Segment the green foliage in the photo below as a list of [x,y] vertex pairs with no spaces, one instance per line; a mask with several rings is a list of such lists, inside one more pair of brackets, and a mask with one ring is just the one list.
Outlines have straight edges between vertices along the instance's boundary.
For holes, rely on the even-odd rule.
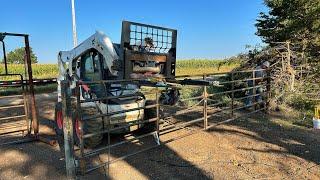
[[269,9],[268,13],[261,12],[256,24],[257,30],[257,35],[263,38],[264,42],[268,43],[272,46],[277,44],[273,44],[273,42],[283,42],[288,41],[300,44],[300,51],[308,54],[314,57],[319,57],[320,43],[320,0],[265,0],[265,4]]
[[287,103],[292,107],[296,109],[303,110],[313,110],[316,104],[316,102],[315,101],[311,101],[306,95],[300,94],[293,94],[288,96]]
[[[25,48],[23,47],[19,48],[18,48],[12,51],[7,54],[7,63],[10,64],[24,64],[25,54],[26,54],[25,52]],[[30,48],[31,62],[32,63],[37,63],[38,61],[37,62],[37,57],[32,50],[32,48]],[[1,62],[3,63],[4,59],[3,61],[3,58]]]

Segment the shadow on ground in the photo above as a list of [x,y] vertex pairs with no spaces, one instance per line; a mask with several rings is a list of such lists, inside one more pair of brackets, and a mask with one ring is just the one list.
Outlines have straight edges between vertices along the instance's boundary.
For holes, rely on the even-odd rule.
[[[53,147],[47,144],[40,142],[31,142],[27,143],[0,147],[0,162],[2,162],[0,166],[0,179],[66,179],[65,172],[65,167],[64,154],[60,151],[59,146]],[[114,175],[111,169],[116,169],[117,174],[120,172],[124,174],[116,177],[120,177],[132,179],[141,179],[141,177],[148,179],[166,179],[170,178],[183,179],[211,179],[214,177],[208,177],[205,172],[200,169],[193,164],[181,157],[173,150],[164,144],[158,148],[127,158],[120,163],[120,165],[111,165],[110,170],[110,175]],[[53,130],[53,123],[52,123],[55,98],[45,96],[44,98],[37,98],[37,104],[39,113],[40,127],[40,133],[45,135],[49,138],[55,138]],[[154,139],[146,138],[137,143],[130,143],[114,149],[111,154],[114,159],[127,153],[136,151],[154,144]],[[111,179],[112,176],[108,176],[106,167],[98,170],[84,176],[79,176],[80,179]],[[94,164],[98,161],[107,161],[104,153],[97,158],[90,160],[90,163]],[[4,139],[8,142],[17,138],[13,137],[12,139],[8,138]],[[125,164],[122,170],[122,164]],[[129,171],[137,171],[134,173]]]
[[[176,148],[177,144],[167,144],[145,152],[127,158],[115,163],[110,166],[109,177],[107,168],[102,168],[87,175],[78,177],[81,179],[110,179],[114,178],[119,179],[212,179],[217,175],[224,178],[239,177],[237,173],[242,170],[241,176],[248,178],[247,174],[254,169],[245,167],[245,163],[239,164],[230,160],[240,157],[244,160],[248,160],[248,156],[256,156],[257,153],[263,153],[267,155],[274,154],[278,154],[285,156],[293,156],[315,164],[320,164],[320,136],[318,132],[292,125],[288,125],[278,122],[278,120],[288,118],[278,113],[275,113],[265,117],[261,112],[251,117],[239,119],[224,126],[217,126],[201,134],[201,138],[193,136],[181,142],[178,151]],[[22,144],[12,146],[0,147],[0,179],[66,179],[64,155],[60,150],[58,146],[54,147],[48,145],[40,142],[34,142],[30,143]],[[53,113],[55,97],[46,97],[44,98],[38,98],[38,107],[41,123],[41,133],[47,134],[49,138],[54,138],[53,125]],[[123,145],[111,150],[111,158],[117,158],[129,153],[137,151],[155,144],[153,137],[148,137],[136,142]],[[176,117],[176,122],[182,122],[189,121],[195,118],[201,117],[202,111],[198,112]],[[290,177],[291,171],[285,161],[275,162],[281,166],[272,170],[276,171],[284,171]],[[94,164],[104,162],[108,159],[107,154],[105,153],[97,157],[89,160],[89,164]],[[230,117],[230,114],[223,115],[213,118],[210,123],[216,122]],[[190,160],[190,155],[192,159],[201,156],[206,157],[203,164],[199,164],[200,161],[196,161]],[[222,152],[220,144],[229,143],[227,147],[222,147],[226,151],[230,150],[230,152]],[[198,129],[204,127],[202,122],[191,127]],[[251,146],[241,145],[245,142],[253,143]],[[125,139],[125,136],[113,138],[117,140]],[[269,173],[266,167],[263,167],[265,173]],[[259,147],[260,144],[264,144],[264,148]],[[268,147],[272,145],[276,146],[280,148]],[[253,162],[256,168],[258,162]],[[179,132],[173,132],[176,136]],[[227,136],[232,134],[232,138]],[[201,149],[201,145],[206,147]],[[224,140],[229,142],[220,142]],[[212,150],[211,154],[207,153]],[[136,136],[140,134],[132,134]],[[169,139],[173,137],[169,135]]]
[[253,151],[267,153],[273,153],[293,155],[315,163],[320,165],[320,132],[315,130],[305,128],[286,123],[286,119],[291,117],[287,116],[282,113],[278,112],[273,112],[267,116],[263,113],[259,113],[248,118],[239,119],[228,124],[251,132],[249,133],[244,132],[238,129],[228,129],[217,127],[211,129],[210,132],[229,133],[242,135],[256,140],[262,142],[264,142],[276,145],[282,148],[282,150],[276,151],[269,149],[265,149],[263,150],[255,148],[246,148],[242,147],[241,150]]

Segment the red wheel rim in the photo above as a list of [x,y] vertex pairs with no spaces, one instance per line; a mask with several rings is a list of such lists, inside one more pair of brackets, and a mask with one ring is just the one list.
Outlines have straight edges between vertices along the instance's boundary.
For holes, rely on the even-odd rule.
[[57,124],[59,129],[63,129],[63,124],[62,111],[58,111],[57,114],[57,118],[56,122]]
[[81,133],[81,129],[78,117],[75,122],[75,129],[77,137],[80,138]]

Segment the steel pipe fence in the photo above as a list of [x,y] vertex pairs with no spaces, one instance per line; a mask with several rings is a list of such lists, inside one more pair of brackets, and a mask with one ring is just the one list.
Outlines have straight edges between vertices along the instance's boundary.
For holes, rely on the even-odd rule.
[[0,96],[1,105],[0,106],[0,128],[1,146],[16,143],[18,140],[7,142],[6,139],[8,138],[3,136],[14,135],[16,136],[20,134],[22,137],[26,135],[31,133],[31,121],[29,111],[28,101],[28,97],[26,91],[26,87],[20,82],[24,82],[22,74],[0,74],[0,78],[9,77],[13,78],[17,78],[20,83],[8,85],[0,85],[1,92],[5,92],[9,89],[20,89],[21,94],[11,95],[4,95]]
[[[83,97],[84,90],[83,86],[89,86],[94,84],[98,84],[102,87],[106,88],[108,84],[118,83],[124,86],[136,82],[140,80],[119,80],[93,81],[89,82],[77,81],[75,89],[70,90],[70,84],[66,81],[61,82],[62,89],[63,119],[65,155],[66,167],[68,176],[73,177],[86,174],[103,167],[107,167],[108,173],[112,163],[165,144],[172,141],[161,141],[161,136],[182,128],[191,127],[194,131],[203,130],[207,130],[221,124],[227,123],[243,117],[246,117],[255,113],[268,110],[270,95],[270,87],[271,83],[269,70],[261,70],[266,75],[263,77],[256,77],[258,70],[247,70],[245,71],[237,71],[225,73],[218,73],[202,75],[196,75],[194,79],[204,80],[213,79],[219,83],[215,85],[207,86],[186,85],[182,86],[178,84],[175,87],[180,90],[182,98],[174,105],[165,105],[160,102],[161,93],[167,90],[149,85],[141,86],[140,89],[144,87],[148,88],[145,97],[154,103],[143,106],[113,111],[109,110],[107,105],[105,112],[99,111],[95,111],[99,113],[84,116],[84,111],[88,108],[87,103],[109,103],[113,100],[124,98],[134,98],[142,96],[136,93],[131,95],[108,95],[100,97],[86,98]],[[131,139],[117,140],[112,139],[112,134],[122,129],[126,129],[135,126],[140,128],[147,123],[154,123],[154,128],[147,132],[136,135],[132,133]],[[138,150],[113,157],[113,148],[121,148],[125,145],[139,142],[146,137],[152,137],[155,141]],[[120,118],[120,121],[114,121],[115,116],[130,112],[146,112],[149,110],[155,110],[154,117],[133,119],[129,122],[125,123]],[[94,121],[97,123],[104,123],[102,129],[96,132],[85,133],[83,125],[87,121]],[[86,148],[86,141],[91,138],[101,134],[106,135],[102,144],[91,148]],[[90,164],[91,159],[102,154],[107,155],[107,160],[97,164]],[[179,76],[178,79],[193,76]],[[75,144],[75,137],[80,140]]]
[[[32,73],[31,59],[29,41],[29,35],[25,34],[9,33],[0,33],[1,40],[3,48],[2,49],[4,57],[4,63],[5,69],[4,73],[0,74],[0,89],[1,93],[0,100],[0,135],[1,139],[0,146],[9,145],[13,144],[33,141],[38,139],[39,125],[37,117],[37,113],[35,101],[34,90],[34,83]],[[10,73],[11,69],[8,69],[6,58],[5,38],[10,37],[10,36],[23,38],[25,47],[24,72],[23,74],[16,74]],[[23,138],[16,140],[16,136],[20,134],[21,133]],[[18,103],[14,104],[10,102],[14,100],[19,101]],[[16,91],[13,91],[19,89],[17,93]],[[13,93],[11,91],[15,92]]]

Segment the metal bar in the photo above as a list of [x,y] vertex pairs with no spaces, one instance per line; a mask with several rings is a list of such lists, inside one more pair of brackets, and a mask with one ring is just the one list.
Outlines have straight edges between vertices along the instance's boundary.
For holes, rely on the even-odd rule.
[[124,21],[124,23],[128,23],[134,25],[143,27],[147,27],[157,29],[169,31],[176,31],[175,29],[163,27],[157,26],[146,24],[139,23],[135,22],[128,21]]
[[246,114],[242,116],[240,116],[233,118],[222,121],[218,123],[215,123],[211,125],[209,125],[207,129],[209,129],[213,127],[215,127],[219,125],[223,124],[236,120],[236,119],[245,117],[252,114],[256,113],[265,109],[266,108],[262,108],[257,110],[256,110],[252,112]]
[[259,96],[260,95],[265,94],[268,92],[264,92],[259,94],[246,96],[240,98],[236,98],[233,100],[237,101],[245,99],[251,97]]
[[134,141],[154,134],[155,133],[157,132],[155,131],[153,132],[151,132],[140,136],[134,137],[131,139],[124,140],[120,142],[113,144],[103,147],[87,152],[83,154],[84,155],[80,157],[82,158],[86,158],[97,155],[97,154],[101,152],[120,145]]
[[0,147],[3,146],[15,145],[23,143],[32,142],[36,140],[35,138],[31,137],[32,138],[28,137],[30,138],[26,138],[19,140],[9,142],[0,144]]
[[64,140],[65,158],[67,175],[68,177],[74,179],[76,172],[75,162],[74,155],[74,151],[73,130],[73,125],[72,120],[71,113],[69,108],[71,107],[70,98],[68,94],[68,82],[64,80],[62,81],[61,82],[61,93],[63,112],[62,110],[63,116],[63,122]]
[[[209,115],[208,118],[214,117],[217,113],[223,112],[227,110],[229,110],[232,108],[228,107],[227,108],[221,109],[212,113],[212,115]],[[233,109],[233,111],[235,111],[249,107],[251,107],[260,103],[261,102],[255,102],[257,103],[252,103],[254,104],[238,107]]]
[[216,106],[225,104],[225,102],[218,102],[220,103],[210,104],[209,103],[208,107],[215,107]]
[[[194,75],[183,75],[175,76],[176,78],[189,77],[201,77],[204,75],[202,74],[198,74]],[[237,73],[248,73],[256,71],[264,71],[266,70],[253,69],[251,70],[235,71]],[[205,74],[208,76],[221,75],[225,74],[229,74],[232,72],[223,72],[219,73],[211,73]]]
[[203,100],[203,99],[198,102],[190,106],[185,107],[187,106],[172,105],[163,105],[163,104],[160,106],[167,108],[171,108],[175,107],[180,108],[185,108],[189,109],[201,104]]
[[[207,98],[208,100],[207,95],[207,86],[204,86],[203,89],[203,110],[204,122],[203,126],[204,124],[204,129],[206,130],[208,125],[207,110],[208,106],[207,108],[208,103],[207,105]],[[203,80],[205,80],[206,76],[207,75],[203,75]]]
[[12,131],[0,133],[1,136],[4,135],[15,133],[25,131],[27,131],[27,129],[20,129],[18,130]]
[[28,129],[28,133],[30,136],[31,132],[31,123],[29,117],[29,108],[27,98],[27,93],[26,95],[27,89],[27,88],[23,86],[22,85],[23,93],[23,97],[24,107],[24,111],[26,115],[26,120],[25,118],[26,122],[26,126]]
[[212,97],[214,95],[219,95],[229,93],[242,91],[247,90],[253,89],[259,87],[267,86],[267,84],[261,84],[263,85],[259,85],[254,87],[250,87],[246,88],[236,89],[233,91],[226,91],[218,93],[213,93],[208,95],[208,97]]
[[29,36],[27,34],[15,33],[11,33],[3,32],[5,33],[0,33],[1,34],[5,36],[18,36],[22,37]]
[[131,98],[138,97],[140,96],[125,95],[124,95],[120,97],[118,96],[111,96],[100,98],[90,99],[80,100],[80,103],[93,102],[107,100],[122,98],[133,97]]
[[[221,85],[233,83],[241,82],[245,82],[249,80],[264,80],[268,78],[269,77],[263,77],[259,78],[251,78],[240,80],[233,80],[219,83],[219,85]],[[235,73],[230,73],[233,74]]]
[[175,128],[173,129],[178,128],[182,128],[190,125],[204,120],[203,116],[202,118],[198,118],[194,120],[189,121],[185,123],[177,125],[172,125],[165,127],[167,128],[161,129],[160,130],[162,135],[163,131],[165,131],[169,130],[173,127]]
[[0,118],[0,121],[5,120],[13,119],[17,118],[26,117],[26,115],[19,115],[15,116],[12,116],[8,117]]
[[145,81],[145,79],[123,79],[119,80],[105,80],[89,81],[79,81],[78,83],[81,85],[98,84],[101,83],[137,83],[141,81]]
[[[254,81],[256,80],[252,80],[253,84],[251,85],[254,87],[253,90],[253,95],[256,95],[256,86],[255,88],[256,82]],[[252,72],[252,78],[254,79],[255,78],[255,72]],[[256,103],[256,98],[253,98],[253,102]],[[254,110],[256,110],[256,106],[254,106]]]
[[88,116],[90,117],[83,118],[83,120],[89,120],[98,118],[102,117],[106,117],[115,115],[124,113],[138,110],[147,109],[156,107],[156,105],[149,105],[149,106],[134,108],[127,110],[118,111],[107,113],[102,114],[98,115]]
[[7,84],[3,85],[0,84],[0,87],[8,87],[6,88],[13,87],[22,87],[22,84],[15,84],[9,85],[11,84],[5,85]]
[[183,101],[194,100],[203,98],[202,94],[201,96],[193,97],[192,98],[180,99],[180,101]]
[[[114,96],[109,96],[100,98],[90,99],[80,100],[80,103],[91,102],[106,100],[116,99],[123,98],[129,98],[127,97],[138,98],[142,96],[132,95],[134,94],[127,94],[129,95]],[[145,93],[148,94],[152,94],[150,93]]]
[[23,75],[16,73],[11,73],[9,74],[0,74],[0,76],[19,76],[20,78],[19,82],[22,78],[20,77]]
[[[76,84],[75,92],[76,100],[76,116],[75,120],[78,121],[80,128],[80,136],[79,140],[80,146],[80,157],[83,157],[84,155],[84,140],[83,121],[79,120],[82,118],[82,112],[80,98],[81,94],[80,92],[80,88],[79,84]],[[86,162],[82,159],[80,159],[79,164],[80,168],[80,172],[83,176],[84,175],[86,168]],[[74,127],[77,128],[79,127]]]
[[28,34],[24,36],[25,40],[25,48],[27,65],[29,80],[29,87],[30,93],[29,91],[31,98],[31,104],[32,122],[32,127],[35,135],[37,135],[39,131],[39,122],[37,116],[36,104],[34,92],[33,79],[32,73],[31,58],[29,42]]
[[8,74],[7,62],[6,51],[5,45],[4,41],[0,41],[2,42],[3,51],[3,55],[5,68],[5,74]]
[[[107,168],[108,170],[108,174],[110,174],[110,163],[111,149],[110,144],[111,146],[111,138],[110,134],[111,124],[111,118],[109,116],[105,117],[107,118],[108,127],[107,125],[108,135],[107,133],[108,137],[108,158],[107,160],[108,164]],[[107,114],[109,111],[109,106],[107,106]]]
[[0,99],[10,98],[23,97],[23,95],[13,95],[9,96],[0,96]]
[[227,107],[223,109],[220,109],[214,112],[210,115],[208,115],[208,119],[209,119],[218,113],[223,112],[227,110],[228,110],[232,109],[229,107]]
[[231,75],[231,79],[232,81],[231,88],[232,92],[231,97],[231,115],[233,118],[234,114],[234,81],[233,83],[234,79],[234,74],[232,71]]
[[254,103],[253,103],[249,105],[238,107],[234,109],[235,111],[238,110],[250,107],[254,106],[261,103],[262,102],[256,102]]
[[110,132],[118,130],[132,126],[140,124],[142,124],[150,122],[155,122],[156,120],[156,118],[152,118],[154,119],[144,120],[143,121],[137,120],[133,123],[132,123],[125,125],[113,128],[112,127],[109,131],[108,129],[101,131],[93,133],[83,135],[83,139],[89,138],[100,134],[104,134],[109,132],[110,130]]
[[267,89],[267,96],[266,107],[266,111],[268,114],[268,111],[270,108],[271,90],[271,71],[269,68],[267,71],[267,77],[268,75],[267,82],[267,87],[266,85]]
[[164,142],[159,145],[154,145],[148,148],[143,149],[133,153],[117,158],[111,161],[105,162],[93,167],[88,169],[86,172],[87,173],[89,173],[95,170],[105,166],[108,165],[108,166],[113,163],[118,162],[116,161],[122,160],[126,158],[143,152],[153,149],[162,145],[164,145],[173,141],[176,140],[183,138],[190,135],[195,134],[204,130],[199,130],[197,131],[193,131],[181,136],[173,138],[173,139],[168,140]]
[[156,128],[157,136],[159,135],[160,129],[159,125],[160,117],[160,105],[158,91],[156,93]]
[[14,123],[9,123],[1,124],[0,127],[0,132],[3,131],[5,131],[9,129],[15,129],[24,127],[25,123],[23,122],[12,122]]
[[15,108],[20,107],[24,107],[24,104],[20,105],[16,105],[8,106],[0,106],[0,110],[5,109]]

